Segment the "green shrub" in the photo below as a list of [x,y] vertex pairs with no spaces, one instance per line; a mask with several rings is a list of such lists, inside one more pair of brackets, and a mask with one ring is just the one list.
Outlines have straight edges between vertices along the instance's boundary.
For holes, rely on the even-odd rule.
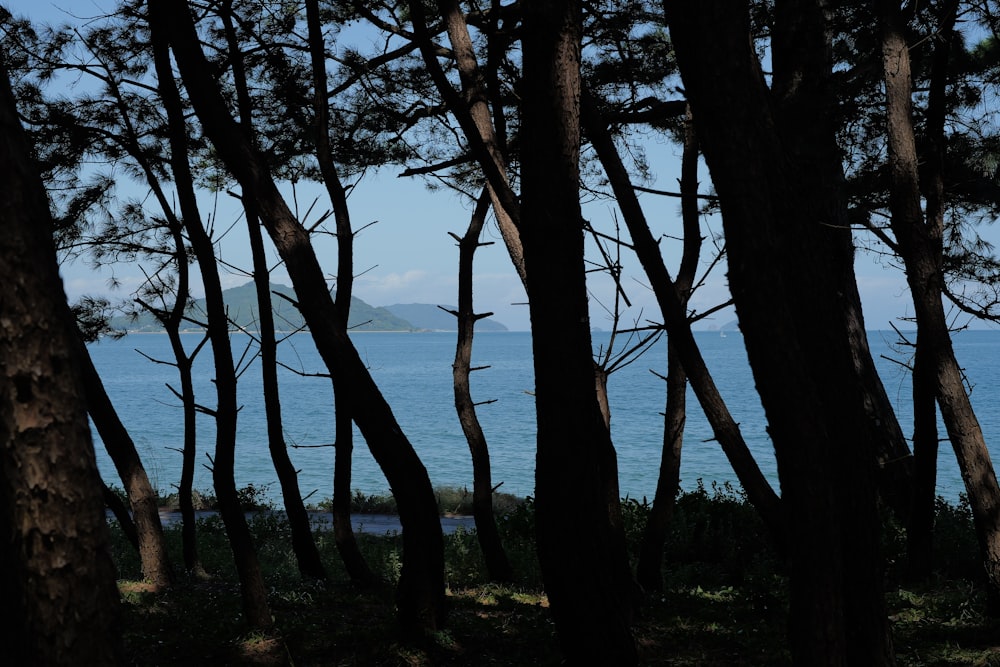
[[934,532],[934,555],[935,569],[942,575],[950,579],[960,579],[976,582],[985,581],[985,570],[982,564],[979,546],[974,527],[972,513],[967,495],[962,493],[957,504],[951,504],[940,497],[936,498],[935,508],[936,512]]
[[244,511],[273,510],[275,506],[273,501],[270,498],[270,489],[273,484],[265,484],[258,487],[251,483],[241,488],[237,489],[237,497],[241,507]]
[[681,493],[676,500],[675,510],[665,547],[664,559],[668,582],[688,582],[693,578],[705,587],[738,585],[748,576],[778,571],[777,558],[762,520],[741,491],[736,491],[730,484],[712,485],[711,494],[699,479],[696,490]]

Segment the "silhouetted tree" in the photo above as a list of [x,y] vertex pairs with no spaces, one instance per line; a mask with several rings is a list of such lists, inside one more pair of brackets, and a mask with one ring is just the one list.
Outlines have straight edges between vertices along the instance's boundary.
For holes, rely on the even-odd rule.
[[[255,203],[251,197],[241,197],[248,229],[253,266],[253,276],[258,302],[257,329],[269,452],[280,484],[283,504],[292,534],[292,544],[300,572],[307,577],[325,579],[326,575],[312,532],[310,521],[299,488],[297,471],[289,456],[284,436],[277,369],[277,344],[271,300],[270,279],[260,222]],[[241,127],[248,142],[254,143],[253,105],[250,96],[247,75],[233,16],[233,2],[226,1],[217,6],[223,26],[236,95]]]
[[234,475],[237,426],[237,379],[228,329],[229,325],[213,243],[203,224],[194,192],[189,163],[187,131],[182,103],[169,60],[166,34],[158,26],[169,19],[156,2],[150,2],[148,19],[152,41],[156,44],[155,68],[159,93],[167,115],[172,172],[177,186],[183,223],[198,261],[204,287],[207,320],[206,329],[212,347],[217,401],[213,414],[216,424],[216,445],[212,465],[212,474],[220,511],[229,540],[240,581],[245,621],[251,628],[268,630],[274,624],[255,546],[240,503]]
[[399,618],[404,630],[437,629],[445,618],[443,537],[434,495],[427,473],[360,358],[338,316],[307,231],[297,219],[279,193],[266,163],[233,121],[205,59],[188,6],[154,0],[149,5],[156,9],[157,19],[151,21],[152,30],[168,37],[190,99],[206,134],[221,159],[243,188],[244,196],[253,197],[262,220],[289,272],[301,310],[318,350],[335,381],[351,386],[349,411],[386,476],[398,504],[403,531],[404,550],[402,570],[397,592]]
[[825,8],[821,2],[776,1],[771,40],[772,84],[768,87],[750,39],[748,2],[664,2],[686,94],[692,107],[701,146],[719,194],[726,237],[730,285],[752,369],[774,443],[788,527],[792,658],[801,664],[894,664],[894,657],[884,602],[875,480],[876,430],[870,426],[872,408],[863,389],[867,349],[853,266],[853,246],[844,198],[843,177],[835,125],[827,111],[832,105],[830,56]]
[[576,2],[536,2],[526,6],[522,31],[523,64],[521,237],[524,247],[532,330],[538,433],[536,464],[536,536],[540,563],[563,652],[571,663],[635,664],[636,651],[629,627],[631,616],[631,593],[623,540],[610,524],[605,479],[617,476],[616,455],[596,398],[587,299],[579,189],[581,11]]
[[482,370],[482,367],[473,368],[471,364],[475,325],[478,320],[488,317],[493,313],[475,314],[473,304],[473,262],[476,249],[485,244],[479,240],[490,205],[489,193],[485,188],[478,200],[466,232],[463,236],[453,235],[459,245],[459,289],[457,310],[451,311],[458,321],[455,361],[453,365],[453,381],[456,411],[470,449],[473,469],[473,508],[477,538],[483,553],[490,579],[497,582],[510,581],[512,577],[512,568],[501,541],[494,511],[492,476],[488,443],[476,413],[476,404],[472,398],[470,378],[472,370]]

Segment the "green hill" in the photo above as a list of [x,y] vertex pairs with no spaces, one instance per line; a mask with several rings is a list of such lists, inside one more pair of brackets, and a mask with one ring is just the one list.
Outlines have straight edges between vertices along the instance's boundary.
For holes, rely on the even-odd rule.
[[[381,307],[374,307],[357,298],[352,298],[349,328],[353,331],[414,331],[419,327]],[[224,290],[223,297],[228,309],[230,319],[239,327],[256,331],[258,307],[255,285],[251,282],[241,286]],[[294,300],[294,292],[289,286],[271,283],[270,287],[272,308],[274,313],[276,329],[290,331],[300,329],[304,323],[302,316],[292,302],[278,295],[285,295]],[[111,323],[114,328],[142,332],[163,331],[156,319],[147,313],[143,313],[135,320],[122,316],[114,318]],[[205,306],[203,298],[192,302],[188,309],[189,316],[196,321],[204,320]],[[184,324],[183,329],[198,330],[200,326],[191,322]]]

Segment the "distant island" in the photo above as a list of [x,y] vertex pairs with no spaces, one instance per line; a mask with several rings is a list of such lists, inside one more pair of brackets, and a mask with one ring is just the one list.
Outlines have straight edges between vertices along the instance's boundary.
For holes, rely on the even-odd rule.
[[[352,297],[349,324],[350,331],[390,332],[457,331],[457,318],[433,304],[396,304],[385,307],[374,307],[356,297]],[[256,331],[259,311],[255,286],[250,282],[241,286],[224,290],[223,295],[234,328]],[[276,328],[283,331],[294,331],[304,327],[304,319],[292,302],[295,298],[294,290],[288,286],[270,283],[271,302]],[[164,331],[159,322],[149,312],[143,312],[134,317],[121,315],[111,319],[112,328],[131,332],[150,333]],[[191,331],[204,329],[197,323],[205,319],[205,303],[202,298],[192,301],[187,311],[192,322],[186,322],[182,328]],[[477,321],[477,331],[507,331],[507,327],[490,318]],[[454,311],[454,306],[443,306]]]

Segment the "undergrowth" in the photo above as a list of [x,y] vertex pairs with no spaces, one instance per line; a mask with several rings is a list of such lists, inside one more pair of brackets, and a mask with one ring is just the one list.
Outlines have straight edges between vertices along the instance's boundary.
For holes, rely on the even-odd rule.
[[[172,589],[154,593],[142,584],[137,555],[112,520],[113,550],[122,581],[124,644],[132,664],[463,665],[554,665],[562,663],[534,549],[534,501],[527,497],[498,514],[498,527],[516,573],[513,583],[489,583],[474,530],[458,530],[444,537],[449,611],[448,628],[415,644],[395,640],[393,589],[402,565],[402,537],[357,533],[358,545],[383,584],[371,590],[358,590],[344,573],[331,530],[316,530],[315,539],[329,576],[327,581],[304,581],[297,571],[288,524],[279,512],[251,513],[250,524],[266,581],[277,630],[274,634],[249,633],[242,623],[239,589],[223,524],[215,515],[198,521],[199,551],[209,578],[181,574]],[[679,495],[663,557],[664,590],[642,593],[634,630],[642,665],[786,665],[787,591],[780,560],[768,542],[759,518],[740,493],[726,487],[699,488]],[[887,600],[899,665],[1000,665],[1000,624],[987,616],[975,541],[967,504],[938,503],[938,568],[930,580],[911,582],[905,576],[905,547],[898,528],[887,518],[885,534]],[[633,558],[650,508],[646,500],[623,500],[626,533]],[[173,563],[181,563],[180,527],[164,529]],[[386,507],[368,499],[362,507]]]

